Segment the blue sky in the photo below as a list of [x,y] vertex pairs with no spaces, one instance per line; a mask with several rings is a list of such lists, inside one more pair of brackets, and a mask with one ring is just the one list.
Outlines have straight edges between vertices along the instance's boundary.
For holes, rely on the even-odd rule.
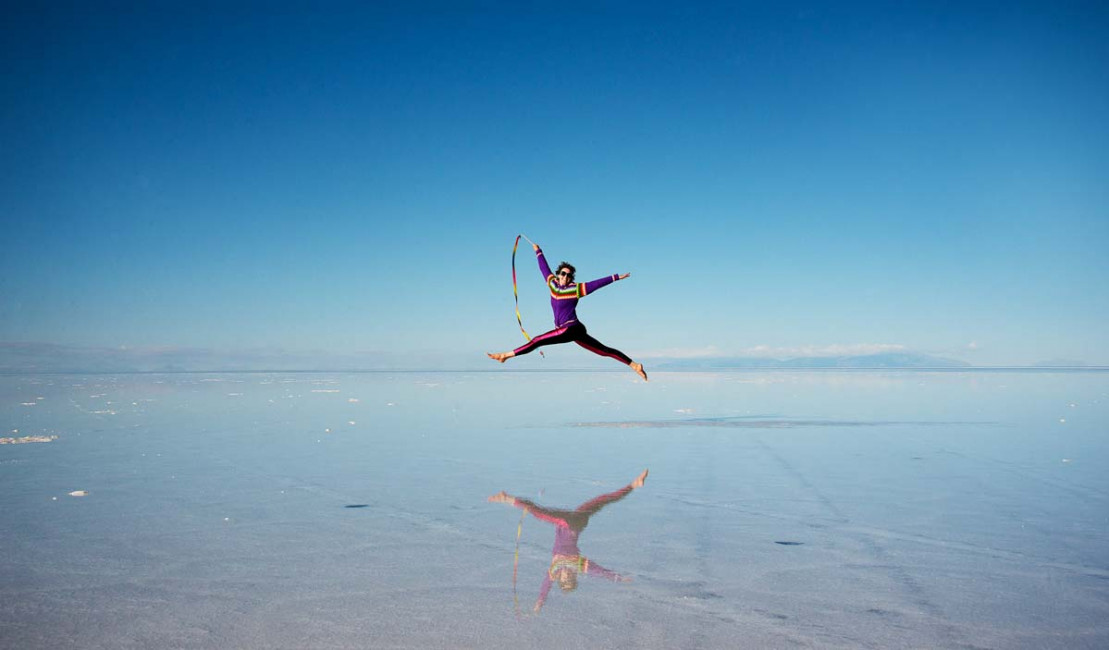
[[[584,301],[578,311],[594,335],[636,357],[756,354],[781,356],[890,349],[942,354],[981,364],[1019,364],[1062,359],[1109,365],[1109,128],[1109,11],[1104,3],[756,3],[685,7],[641,3],[325,3],[322,10],[305,4],[142,3],[15,9],[0,26],[0,188],[3,252],[0,268],[0,341],[99,349],[261,351],[328,355],[387,353],[445,367],[483,363],[483,352],[518,346],[509,264],[513,237],[522,231],[555,258],[575,262],[581,280],[629,270],[633,277]],[[550,327],[550,311],[530,255],[521,258],[521,311],[532,335]],[[579,349],[548,356],[583,363]]]

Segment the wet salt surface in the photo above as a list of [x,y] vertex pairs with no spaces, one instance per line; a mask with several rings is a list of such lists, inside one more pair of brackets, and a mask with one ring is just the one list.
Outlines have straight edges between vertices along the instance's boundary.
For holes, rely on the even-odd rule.
[[[878,647],[1109,648],[1109,375],[1102,373],[982,373],[856,372],[653,373],[647,385],[624,373],[436,373],[53,376],[0,378],[0,432],[58,436],[52,443],[0,446],[0,648],[67,648],[624,647]],[[520,510],[485,498],[500,491],[566,510],[623,486],[648,467],[646,485],[593,515],[579,537],[580,550],[592,563],[633,579],[622,583],[584,574],[568,594],[555,585],[538,616],[532,611],[552,558],[555,527],[530,516],[522,522],[515,603],[512,577]]]

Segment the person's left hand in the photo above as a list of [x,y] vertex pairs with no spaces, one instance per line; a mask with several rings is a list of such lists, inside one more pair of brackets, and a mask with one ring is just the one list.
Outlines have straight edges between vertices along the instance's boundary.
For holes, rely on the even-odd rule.
[[625,279],[631,275],[630,272],[628,273],[622,274],[618,276],[618,279],[621,280]]

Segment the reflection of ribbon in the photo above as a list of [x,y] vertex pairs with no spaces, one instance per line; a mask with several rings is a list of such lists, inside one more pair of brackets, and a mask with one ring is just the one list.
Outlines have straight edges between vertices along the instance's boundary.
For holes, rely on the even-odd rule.
[[528,511],[526,507],[522,510],[521,518],[518,525],[513,571],[513,593],[515,612],[518,618],[521,618],[525,615],[521,613],[518,596],[517,587],[518,564],[519,558],[519,545],[522,532],[522,525]]
[[[515,262],[519,239],[523,238],[534,245],[526,236],[519,234],[515,240],[512,255],[512,277],[516,316],[521,330],[527,341],[531,341],[531,336],[527,333],[522,324],[522,320],[519,308],[516,268]],[[545,357],[542,350],[540,350],[540,355]]]

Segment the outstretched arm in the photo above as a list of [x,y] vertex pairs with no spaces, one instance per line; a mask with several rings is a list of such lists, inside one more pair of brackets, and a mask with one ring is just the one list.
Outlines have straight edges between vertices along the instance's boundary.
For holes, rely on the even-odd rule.
[[553,274],[548,264],[542,251],[538,245],[532,244],[534,251],[535,251],[540,272],[543,277],[545,282],[549,282],[553,275]]
[[552,585],[552,581],[549,572],[545,577],[543,582],[536,602],[533,609],[537,614],[544,604],[549,594]]
[[630,276],[630,273],[615,274],[579,284],[579,297],[583,297],[595,291],[616,281],[624,279]]
[[591,560],[586,559],[586,564],[585,571],[587,575],[604,578],[616,582],[627,582],[632,581],[630,577],[623,576],[613,571],[603,567]]

